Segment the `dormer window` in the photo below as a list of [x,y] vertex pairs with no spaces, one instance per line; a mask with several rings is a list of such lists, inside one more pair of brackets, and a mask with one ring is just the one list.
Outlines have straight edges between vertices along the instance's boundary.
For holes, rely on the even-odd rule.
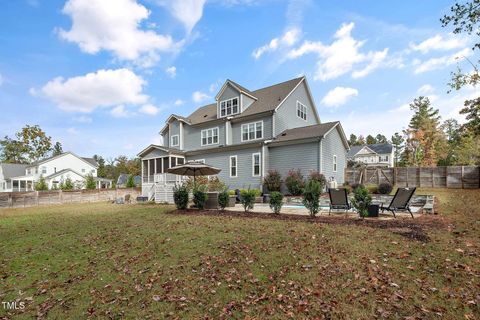
[[220,113],[221,117],[229,116],[234,115],[239,113],[239,107],[238,98],[237,97],[230,99],[221,101],[220,104]]

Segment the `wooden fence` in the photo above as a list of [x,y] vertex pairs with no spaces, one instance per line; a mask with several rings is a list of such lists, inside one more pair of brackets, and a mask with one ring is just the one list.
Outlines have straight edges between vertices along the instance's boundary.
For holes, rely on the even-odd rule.
[[133,188],[129,189],[108,189],[86,190],[62,191],[63,190],[49,191],[19,192],[14,192],[0,193],[0,208],[25,207],[44,205],[64,204],[69,203],[97,202],[104,201],[112,201],[120,197],[124,198],[126,194],[130,194],[131,199],[135,200],[137,196],[141,195],[141,188]]
[[351,184],[359,183],[366,184],[379,184],[385,182],[390,183],[399,187],[414,187],[453,188],[480,188],[480,167],[476,166],[448,166],[444,167],[405,167],[383,168],[368,167],[359,169],[345,168],[345,181]]

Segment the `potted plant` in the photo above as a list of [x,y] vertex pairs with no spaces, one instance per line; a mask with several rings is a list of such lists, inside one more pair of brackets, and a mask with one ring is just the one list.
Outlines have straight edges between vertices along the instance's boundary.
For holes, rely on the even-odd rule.
[[372,198],[368,190],[365,186],[361,185],[358,186],[358,187],[354,189],[354,197],[352,200],[352,204],[353,206],[357,211],[362,218],[368,216],[368,211],[370,204],[371,206]]
[[254,193],[255,197],[255,203],[263,203],[263,199],[261,190],[259,189],[252,189],[250,190]]
[[227,207],[235,207],[237,196],[235,190],[229,190],[228,193],[229,197],[229,201]]

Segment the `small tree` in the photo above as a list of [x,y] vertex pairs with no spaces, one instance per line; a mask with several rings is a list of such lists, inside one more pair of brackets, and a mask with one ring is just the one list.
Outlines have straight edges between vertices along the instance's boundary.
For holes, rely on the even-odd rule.
[[187,188],[185,184],[180,186],[175,185],[173,189],[174,193],[174,202],[178,210],[184,210],[187,208],[188,204],[188,199],[189,193]]
[[319,182],[320,184],[320,190],[323,191],[325,186],[326,186],[327,181],[324,175],[320,173],[317,171],[311,171],[309,176],[309,180],[313,180]]
[[281,174],[276,170],[269,170],[265,178],[264,179],[264,184],[265,186],[269,192],[276,192],[274,191],[280,192],[281,190],[281,182],[282,184],[281,178]]
[[63,190],[72,190],[74,189],[74,185],[71,179],[69,178],[67,178],[62,184],[61,182],[60,188]]
[[228,206],[229,202],[229,193],[227,189],[225,187],[218,195],[218,202],[221,209],[222,210],[223,210]]
[[97,183],[95,182],[95,178],[90,174],[85,177],[85,188],[91,190],[93,190],[97,188]]
[[204,188],[196,188],[193,192],[193,200],[195,207],[199,209],[199,210],[203,210],[205,207],[205,206],[207,199],[207,194],[204,190],[206,189]]
[[249,190],[243,189],[240,191],[241,202],[244,208],[245,212],[247,212],[252,209],[253,209],[255,200],[255,191],[253,190],[247,189]]
[[372,199],[371,195],[370,195],[368,190],[365,186],[361,185],[358,186],[358,187],[354,189],[354,197],[352,200],[352,204],[362,218],[368,215],[368,207],[370,206]]
[[48,186],[43,176],[41,175],[39,180],[35,186],[35,190],[40,191],[46,191],[48,190]]
[[290,194],[294,196],[302,195],[305,184],[303,176],[300,169],[296,170],[290,170],[285,181],[286,186]]
[[283,205],[283,194],[279,192],[275,191],[274,191],[270,193],[270,199],[269,203],[270,207],[275,214],[279,214]]
[[134,181],[134,177],[133,175],[129,175],[126,183],[126,188],[134,188],[136,186]]
[[319,198],[321,194],[321,185],[318,181],[314,180],[309,180],[305,186],[305,188],[303,194],[303,203],[305,206],[309,211],[311,216],[314,217],[319,211],[320,207]]

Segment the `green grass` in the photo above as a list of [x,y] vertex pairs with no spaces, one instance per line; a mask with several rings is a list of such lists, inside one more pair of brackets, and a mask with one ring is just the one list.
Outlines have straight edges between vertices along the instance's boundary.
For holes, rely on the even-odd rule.
[[480,197],[480,190],[423,190],[418,193],[434,193],[440,201],[438,219],[445,219],[452,226],[425,230],[431,240],[426,243],[405,238],[388,230],[350,225],[313,224],[307,222],[208,216],[186,216],[169,213],[173,208],[168,206],[91,204],[0,210],[0,301],[22,301],[27,304],[25,310],[5,311],[0,304],[0,317],[39,318],[180,318],[246,318],[269,319],[321,317],[347,319],[398,318],[415,317],[419,319],[473,319],[479,315],[480,271],[480,211],[476,202]]

